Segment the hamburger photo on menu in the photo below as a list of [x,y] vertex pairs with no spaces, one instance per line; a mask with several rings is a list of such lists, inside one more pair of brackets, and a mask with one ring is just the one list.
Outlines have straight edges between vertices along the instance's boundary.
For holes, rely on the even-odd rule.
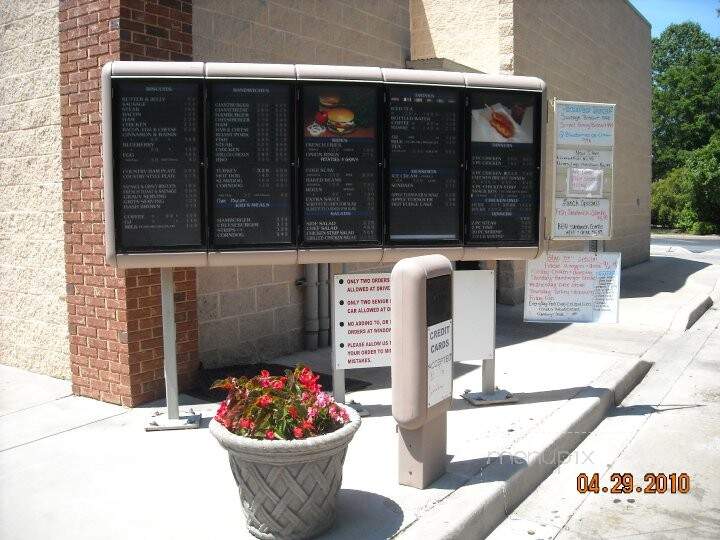
[[375,125],[376,119],[373,104],[373,89],[365,87],[352,87],[314,86],[305,88],[303,103],[303,124],[306,137],[348,137],[371,138],[375,137]]

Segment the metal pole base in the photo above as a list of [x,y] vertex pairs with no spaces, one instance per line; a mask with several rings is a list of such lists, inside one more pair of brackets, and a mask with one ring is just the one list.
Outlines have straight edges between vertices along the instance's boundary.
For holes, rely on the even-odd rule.
[[196,429],[200,427],[201,415],[197,414],[191,408],[184,414],[181,413],[178,419],[169,419],[167,412],[156,411],[145,426],[145,431],[160,431],[173,430]]
[[400,484],[420,489],[424,489],[440,477],[445,474],[448,459],[446,454],[447,436],[447,413],[442,413],[441,415],[429,421],[416,430],[409,430],[398,426],[398,480]]
[[362,404],[357,402],[353,400],[352,400],[346,405],[352,408],[358,413],[360,417],[366,417],[370,416],[370,412],[367,409],[366,410]]
[[469,390],[465,390],[461,397],[471,404],[475,406],[501,405],[515,403],[519,400],[507,390],[494,389],[496,390],[492,392],[472,392]]

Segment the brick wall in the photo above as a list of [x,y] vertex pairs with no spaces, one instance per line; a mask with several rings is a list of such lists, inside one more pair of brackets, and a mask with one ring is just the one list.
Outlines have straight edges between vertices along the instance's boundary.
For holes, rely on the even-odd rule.
[[[60,4],[60,90],[62,129],[63,202],[65,226],[65,250],[72,378],[74,393],[131,407],[162,396],[164,392],[159,270],[119,270],[106,265],[104,257],[103,191],[100,122],[100,70],[107,61],[122,59],[190,59],[192,52],[191,3],[172,0],[63,0]],[[198,367],[197,352],[196,278],[194,269],[176,269],[174,274],[178,352],[178,373],[181,387],[191,383]]]
[[[409,53],[409,17],[407,0],[375,2],[343,2],[335,0],[306,0],[302,1],[247,0],[240,2],[224,2],[197,0],[193,4],[193,32],[194,60],[209,61],[349,64],[403,67]],[[264,360],[301,349],[303,328],[302,309],[302,288],[295,286],[295,280],[303,275],[302,265],[198,269],[198,300],[200,351],[201,362],[207,367]]]
[[63,242],[60,104],[58,93],[58,0],[34,2],[11,0],[0,4],[0,363],[64,378],[70,378]]

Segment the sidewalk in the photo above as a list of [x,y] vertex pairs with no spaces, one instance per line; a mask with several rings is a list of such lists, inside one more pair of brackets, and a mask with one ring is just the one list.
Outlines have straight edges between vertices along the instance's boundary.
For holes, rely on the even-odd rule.
[[[493,540],[513,539],[522,537],[567,539],[631,537],[640,539],[663,538],[700,538],[715,539],[720,537],[720,488],[717,484],[720,471],[720,309],[712,308],[683,337],[667,336],[654,349],[654,366],[643,381],[575,451],[582,460],[568,460],[529,497],[489,536]],[[601,487],[613,486],[610,475],[617,472],[633,474],[635,487],[630,494],[597,493],[579,494],[576,490],[577,475],[599,473]],[[644,493],[645,473],[668,474],[688,473],[690,480],[689,494],[674,493]]]
[[[522,307],[498,306],[496,372],[497,384],[518,396],[518,405],[473,409],[458,397],[465,388],[480,388],[480,362],[456,363],[453,408],[448,417],[448,473],[429,489],[420,491],[397,485],[395,425],[390,408],[389,369],[357,370],[347,375],[374,383],[368,389],[347,395],[372,411],[349,447],[336,525],[325,538],[426,538],[483,537],[528,496],[638,382],[650,365],[645,359],[680,318],[697,307],[697,298],[711,295],[720,267],[668,257],[654,257],[651,262],[623,271],[619,325],[534,325],[522,323]],[[11,539],[51,537],[55,539],[132,538],[189,539],[246,535],[236,490],[225,454],[205,429],[179,432],[144,433],[143,425],[154,408],[127,409],[69,395],[69,384],[0,365],[0,486],[0,538]],[[327,351],[295,355],[284,360],[327,364]],[[195,404],[206,428],[216,404]]]

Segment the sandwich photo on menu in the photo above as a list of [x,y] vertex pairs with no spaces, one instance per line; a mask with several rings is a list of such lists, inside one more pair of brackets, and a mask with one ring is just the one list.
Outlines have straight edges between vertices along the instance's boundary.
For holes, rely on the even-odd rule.
[[368,99],[368,89],[360,88],[323,87],[306,87],[305,92],[303,118],[304,132],[306,137],[338,137],[375,138],[375,124],[374,111],[371,105],[372,101]]
[[471,113],[471,141],[476,142],[505,143],[532,143],[534,130],[534,108],[531,101],[526,98],[509,94],[500,95],[493,93],[473,101],[473,107]]

